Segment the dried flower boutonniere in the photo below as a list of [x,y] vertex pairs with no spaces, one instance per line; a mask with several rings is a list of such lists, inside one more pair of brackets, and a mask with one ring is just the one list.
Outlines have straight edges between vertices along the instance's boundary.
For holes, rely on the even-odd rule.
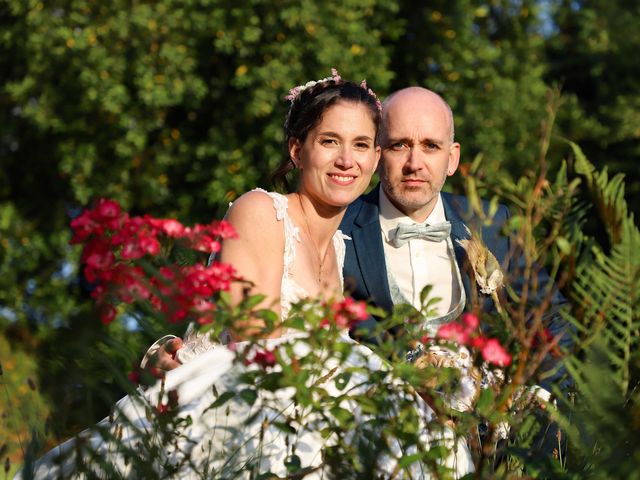
[[504,275],[501,270],[500,265],[496,258],[480,240],[472,236],[470,239],[456,240],[466,252],[475,275],[476,281],[482,293],[490,295],[494,302],[498,313],[502,312],[497,292],[498,289],[503,286]]

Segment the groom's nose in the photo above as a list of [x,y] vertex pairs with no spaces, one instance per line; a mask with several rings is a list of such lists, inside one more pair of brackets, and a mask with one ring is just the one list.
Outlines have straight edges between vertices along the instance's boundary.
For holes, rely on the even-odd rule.
[[424,165],[424,155],[419,148],[413,147],[409,150],[404,167],[406,171],[407,170],[413,172],[417,171],[422,169]]

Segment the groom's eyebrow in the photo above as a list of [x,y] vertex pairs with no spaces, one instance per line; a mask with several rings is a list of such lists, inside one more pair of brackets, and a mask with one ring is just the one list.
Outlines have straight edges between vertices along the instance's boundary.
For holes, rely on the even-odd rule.
[[384,144],[385,146],[392,145],[396,143],[408,143],[406,144],[412,143],[410,139],[406,137],[396,137],[386,136]]

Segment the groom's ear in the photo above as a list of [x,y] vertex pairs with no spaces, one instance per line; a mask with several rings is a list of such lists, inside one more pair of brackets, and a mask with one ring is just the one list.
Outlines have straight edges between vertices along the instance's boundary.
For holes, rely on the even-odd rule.
[[296,138],[289,138],[288,143],[288,149],[290,158],[292,162],[296,168],[300,168],[300,164],[299,155],[302,145],[300,141]]

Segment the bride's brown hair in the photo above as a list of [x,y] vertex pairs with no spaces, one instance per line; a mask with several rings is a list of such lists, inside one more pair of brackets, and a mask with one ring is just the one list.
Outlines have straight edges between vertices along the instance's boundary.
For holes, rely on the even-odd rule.
[[376,139],[381,121],[381,114],[380,103],[375,94],[363,84],[359,85],[355,83],[341,80],[325,79],[312,86],[305,88],[295,96],[285,119],[284,128],[285,137],[283,158],[280,163],[271,174],[271,181],[275,187],[289,193],[293,191],[287,175],[296,168],[289,155],[289,141],[292,137],[304,143],[309,132],[321,121],[323,113],[330,107],[340,101],[364,104],[369,111],[376,130]]

